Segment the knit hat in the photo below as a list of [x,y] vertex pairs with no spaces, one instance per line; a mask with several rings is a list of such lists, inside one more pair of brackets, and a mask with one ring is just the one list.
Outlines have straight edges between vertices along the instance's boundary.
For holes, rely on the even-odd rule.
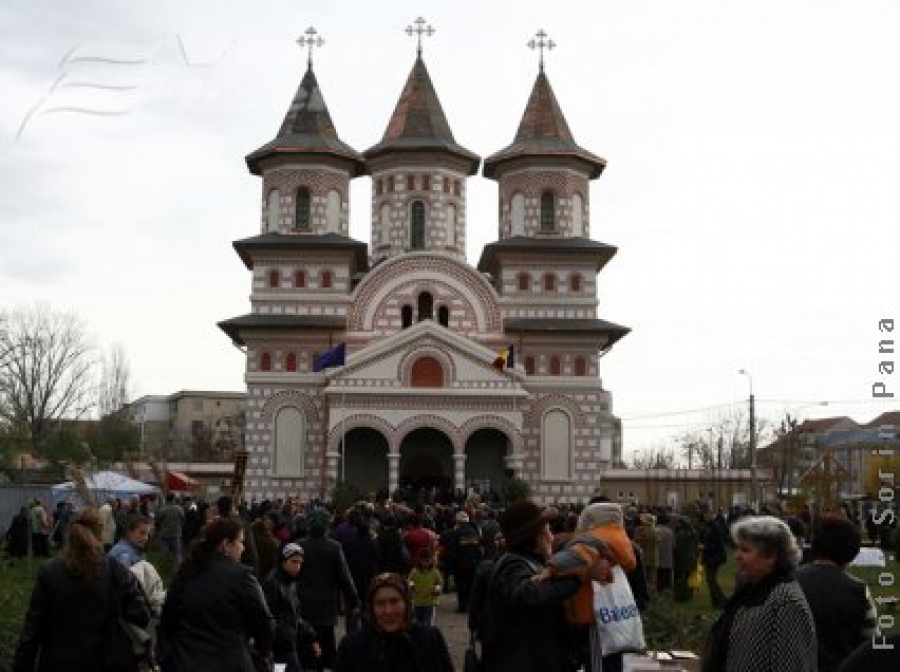
[[511,504],[501,515],[499,521],[504,538],[508,548],[532,539],[544,524],[552,518],[542,513],[540,507],[530,501],[524,500]]
[[601,502],[590,505],[584,509],[579,518],[577,529],[582,530],[589,529],[601,525],[613,523],[623,524],[624,518],[622,509],[620,505],[612,502]]
[[303,557],[305,553],[303,548],[299,544],[292,542],[288,542],[283,544],[282,544],[279,550],[279,556],[282,561],[287,560],[292,557],[298,555]]

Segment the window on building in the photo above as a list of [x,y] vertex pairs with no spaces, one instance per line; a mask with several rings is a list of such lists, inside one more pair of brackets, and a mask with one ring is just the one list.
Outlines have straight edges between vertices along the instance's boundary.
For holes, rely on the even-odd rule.
[[333,285],[333,275],[331,271],[327,270],[321,272],[321,288],[331,288]]
[[433,319],[433,296],[428,292],[422,292],[418,297],[417,305],[418,311],[417,321],[422,321],[426,319]]
[[401,310],[401,314],[402,328],[407,328],[412,325],[413,310],[410,305],[404,305]]
[[531,278],[530,274],[523,272],[518,275],[518,290],[527,292],[531,290]]
[[449,178],[443,176],[442,181],[443,192],[446,194],[450,194],[451,190],[451,182]]
[[551,356],[549,363],[549,367],[550,375],[554,375],[557,376],[561,374],[561,362],[559,356]]
[[542,474],[544,478],[563,480],[571,478],[572,474],[572,424],[570,416],[563,410],[555,408],[547,411],[542,418],[541,442]]
[[307,424],[304,414],[299,408],[291,406],[280,409],[274,419],[272,471],[274,475],[284,477],[302,477],[304,473],[306,446],[307,442],[306,435]]
[[582,277],[578,274],[572,274],[569,278],[569,288],[571,292],[576,293],[580,293],[582,290]]
[[285,370],[288,372],[297,372],[297,357],[295,352],[289,352],[286,357]]
[[459,197],[461,196],[461,182],[458,180],[454,180],[453,187],[454,196]]
[[443,387],[443,370],[439,361],[432,357],[426,356],[418,358],[414,363],[411,371],[410,382],[411,387],[422,388],[438,388]]
[[411,204],[410,233],[410,246],[412,250],[421,250],[425,248],[425,207],[422,201],[417,200]]
[[406,178],[406,187],[409,192],[415,190],[415,179],[414,175],[409,174]]
[[297,190],[296,199],[296,204],[295,225],[297,230],[309,230],[311,222],[311,197],[310,190],[305,187],[301,187]]
[[270,352],[263,352],[260,356],[260,360],[259,367],[260,371],[271,371],[272,365],[272,361]]
[[587,370],[586,361],[583,356],[576,356],[574,363],[574,372],[576,376],[583,376],[587,375]]
[[446,306],[440,306],[438,310],[438,318],[439,324],[447,328],[449,324],[449,308]]
[[340,233],[341,198],[340,193],[336,190],[330,190],[327,195],[326,204],[326,230],[330,233]]
[[422,191],[430,191],[431,187],[431,180],[429,175],[424,175],[421,177],[422,181]]
[[520,193],[516,193],[511,200],[511,208],[510,212],[511,224],[511,236],[521,236],[525,235],[525,199],[524,195]]
[[540,203],[540,232],[552,232],[556,230],[555,207],[555,199],[553,193],[549,191],[546,191],[541,194]]
[[383,192],[383,178],[378,178],[376,181],[376,195],[381,195]]
[[304,288],[306,285],[306,274],[304,270],[297,270],[294,275],[294,286],[298,288]]
[[574,194],[572,198],[572,236],[581,237],[585,235],[584,228],[584,209],[583,200],[580,194]]
[[388,176],[387,181],[387,190],[390,194],[394,191],[395,187],[395,183],[394,176]]
[[277,270],[271,270],[268,275],[268,284],[270,288],[276,288],[280,287],[280,272]]
[[525,356],[525,371],[527,375],[535,375],[535,358],[532,356]]
[[267,201],[267,206],[266,217],[267,223],[266,230],[270,232],[276,232],[280,230],[280,191],[277,189],[272,189],[269,193]]
[[543,276],[543,284],[544,290],[548,292],[552,292],[556,291],[556,278],[555,274],[548,273]]

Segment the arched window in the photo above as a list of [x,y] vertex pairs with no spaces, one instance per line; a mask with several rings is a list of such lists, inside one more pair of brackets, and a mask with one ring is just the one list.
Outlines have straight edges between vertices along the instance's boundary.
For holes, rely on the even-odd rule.
[[438,318],[439,324],[447,328],[449,324],[449,308],[446,306],[440,306],[438,310]]
[[459,180],[455,180],[453,186],[454,196],[459,197],[461,196],[461,183]]
[[422,321],[426,319],[433,319],[433,296],[428,292],[423,292],[419,295],[417,304],[418,310],[417,321]]
[[556,278],[555,274],[548,273],[543,276],[543,286],[545,291],[550,292],[556,291]]
[[546,191],[541,194],[540,203],[540,232],[552,232],[556,230],[555,209],[555,199],[553,193],[549,191]]
[[268,275],[268,286],[271,288],[276,288],[280,287],[280,272],[277,270],[271,270]]
[[280,231],[280,191],[277,189],[272,189],[268,194],[266,214],[266,230],[270,232],[275,232]]
[[431,179],[429,175],[423,175],[421,179],[422,179],[422,191],[430,191],[431,187]]
[[306,274],[304,270],[297,270],[294,275],[294,286],[297,288],[304,288],[306,285]]
[[415,179],[414,175],[410,174],[408,175],[407,176],[407,191],[411,191],[415,190]]
[[524,272],[519,274],[517,278],[519,291],[531,291],[531,278],[530,274]]
[[561,374],[561,364],[559,356],[551,356],[549,364],[550,375],[554,375],[557,376]]
[[259,369],[261,371],[271,371],[272,365],[271,354],[268,352],[262,352],[260,356]]
[[584,228],[584,215],[583,200],[580,194],[574,194],[572,198],[572,236],[581,237],[585,235]]
[[535,375],[535,358],[532,356],[525,356],[525,371],[527,375]]
[[331,288],[333,284],[333,275],[331,271],[327,270],[321,272],[321,288]]
[[456,247],[457,213],[456,207],[452,205],[448,205],[446,209],[446,221],[447,225],[446,232],[446,247]]
[[586,359],[582,356],[576,356],[574,363],[574,372],[576,376],[583,376],[587,375]]
[[339,192],[335,190],[330,190],[327,195],[326,210],[326,227],[328,232],[333,233],[340,233],[341,198]]
[[394,191],[395,185],[394,176],[389,176],[387,179],[387,191],[390,193]]
[[542,418],[541,440],[542,474],[545,479],[557,479],[562,480],[572,478],[572,424],[570,416],[564,410],[555,408],[547,411]]
[[288,372],[297,372],[297,357],[295,352],[289,352],[286,357],[285,370]]
[[411,205],[411,213],[410,224],[411,228],[410,235],[410,246],[412,250],[421,250],[425,248],[425,207],[422,201],[416,200]]
[[305,187],[301,187],[297,190],[296,197],[295,228],[299,230],[309,230],[311,221],[311,197],[310,190]]
[[304,473],[304,468],[306,448],[306,418],[299,408],[292,406],[287,406],[278,411],[273,424],[273,441],[274,445],[272,465],[273,475],[285,477],[302,477]]
[[411,387],[422,388],[438,388],[443,387],[443,370],[439,362],[433,357],[425,356],[416,360],[412,367],[410,381]]
[[402,328],[407,328],[412,325],[413,308],[409,305],[404,305],[401,310]]
[[516,193],[513,197],[511,203],[511,236],[521,236],[525,234],[525,199],[524,195],[520,193]]
[[572,274],[569,278],[569,288],[572,293],[580,293],[582,290],[582,277],[578,274]]

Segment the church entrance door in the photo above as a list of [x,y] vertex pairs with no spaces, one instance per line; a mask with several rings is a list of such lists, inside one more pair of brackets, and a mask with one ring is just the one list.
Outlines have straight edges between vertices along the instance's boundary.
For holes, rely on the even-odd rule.
[[405,495],[415,494],[423,490],[434,490],[452,492],[453,486],[453,446],[451,440],[441,431],[430,428],[420,428],[407,435],[403,440],[400,447],[400,487]]
[[377,430],[359,426],[347,432],[339,448],[342,453],[343,464],[339,464],[339,480],[343,480],[350,486],[356,489],[361,496],[387,490],[389,473],[388,457],[389,447],[388,440]]

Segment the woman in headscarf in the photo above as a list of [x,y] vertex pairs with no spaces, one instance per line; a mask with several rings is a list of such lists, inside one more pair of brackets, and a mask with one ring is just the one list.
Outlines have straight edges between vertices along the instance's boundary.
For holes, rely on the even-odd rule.
[[334,672],[453,672],[453,665],[444,637],[436,627],[412,622],[412,608],[408,581],[397,573],[385,573],[375,577],[369,587],[365,607],[363,627],[346,636],[339,646],[333,668]]
[[732,526],[732,536],[736,544],[735,560],[742,583],[740,587],[726,603],[722,614],[711,628],[702,665],[703,672],[814,672],[816,668],[816,634],[813,618],[803,591],[793,575],[802,554],[791,532],[782,520],[769,516],[743,518]]
[[101,539],[102,527],[101,517],[96,508],[86,508],[68,526],[62,556],[46,562],[39,570],[13,662],[13,672],[55,672],[60,669],[69,672],[92,672],[103,671],[127,672],[137,669],[137,661],[131,653],[129,640],[123,658],[111,659],[112,652],[123,650],[113,645],[112,638],[126,634],[115,629],[119,618],[141,627],[146,627],[149,621],[149,610],[134,575],[119,563],[106,557]]

